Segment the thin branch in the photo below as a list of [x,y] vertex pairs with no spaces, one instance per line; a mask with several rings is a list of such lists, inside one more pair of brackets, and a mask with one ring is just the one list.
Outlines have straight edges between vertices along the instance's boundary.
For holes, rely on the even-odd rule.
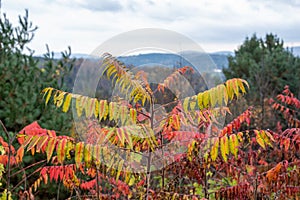
[[57,200],[59,200],[60,193],[61,181],[60,181],[58,186],[57,193]]
[[[21,180],[12,190],[12,191],[16,189],[25,181],[27,180],[25,179]],[[29,175],[26,177],[28,178],[35,174],[36,173],[42,169],[40,168],[39,168],[33,172]],[[46,165],[45,163],[44,166]]]
[[[151,198],[149,196],[150,190],[150,185],[151,173],[150,168],[151,170],[151,161],[152,157],[151,155],[152,151],[151,153],[151,149],[149,146],[148,155],[147,162],[147,166],[146,183],[146,195],[145,199],[147,200]],[[150,117],[151,123],[151,128],[153,131],[154,125],[154,99],[152,95],[151,100],[151,112],[150,110],[151,114],[151,119]]]
[[169,105],[174,104],[179,102],[179,100],[175,100],[168,103],[164,104],[162,104],[158,107],[155,109],[154,108],[154,112],[155,112],[161,108],[161,107],[165,107]]
[[36,163],[34,163],[26,167],[21,169],[10,176],[12,177],[22,172],[22,171],[32,167],[41,163],[45,162],[46,160],[47,159],[40,161]]

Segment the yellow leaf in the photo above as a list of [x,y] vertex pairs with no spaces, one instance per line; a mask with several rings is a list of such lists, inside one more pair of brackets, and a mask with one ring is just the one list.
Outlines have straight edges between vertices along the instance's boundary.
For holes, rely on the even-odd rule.
[[225,162],[227,162],[227,156],[229,152],[228,139],[226,134],[225,136],[221,137],[220,140],[220,148],[221,154]]
[[27,148],[27,152],[33,148],[34,148],[37,143],[41,137],[37,135],[33,136],[33,137]]
[[131,176],[128,183],[128,186],[132,186],[135,182],[135,180],[134,176]]
[[45,95],[47,92],[47,98],[46,96],[45,104],[47,105],[50,99],[53,89],[54,88],[47,88],[42,91],[46,90],[45,91]]
[[261,136],[264,141],[264,143],[265,143],[271,147],[272,147],[272,143],[271,143],[269,138],[268,137],[266,133],[266,131],[262,130],[260,132]]
[[[242,142],[243,140],[243,132],[238,132],[237,135],[238,141]],[[248,132],[245,133],[248,134]]]
[[227,93],[229,100],[232,100],[234,96],[234,92],[232,86],[232,79],[231,79],[227,81],[226,82],[225,84],[226,86]]
[[183,104],[183,108],[185,112],[188,112],[188,108],[189,102],[190,97],[186,97],[184,100]]
[[218,155],[219,143],[219,138],[213,138],[213,143],[210,154],[211,156],[212,161],[215,161]]
[[66,157],[67,159],[71,159],[70,151],[73,149],[74,149],[74,147],[73,142],[69,141],[67,141],[66,148]]
[[94,117],[97,118],[99,114],[99,103],[96,99],[95,101],[95,105],[94,112]]
[[117,103],[115,102],[110,102],[109,105],[109,119],[110,121],[114,119],[116,121],[118,117]]
[[94,113],[95,103],[95,101],[98,101],[94,98],[87,98],[86,101],[85,109],[86,117],[91,118]]
[[81,100],[83,97],[82,96],[78,96],[76,99],[76,107],[77,115],[79,118],[82,114],[83,108],[81,104]]
[[203,108],[203,93],[199,93],[197,96],[198,104],[199,109],[202,110]]
[[130,109],[130,116],[133,123],[136,123],[137,119],[137,111],[135,109],[131,108]]
[[197,103],[197,96],[195,95],[191,97],[190,100],[190,108],[193,112],[195,109],[195,107]]
[[120,117],[122,125],[124,125],[127,120],[128,114],[128,107],[124,105],[120,106],[120,112],[119,110],[120,116]]
[[119,180],[119,177],[123,167],[124,162],[123,158],[121,161],[120,159],[117,170],[116,180]]
[[247,93],[246,92],[244,85],[245,84],[249,90],[249,85],[247,81],[242,79],[239,79],[239,80],[238,84],[243,93]]
[[218,97],[217,92],[217,91],[215,87],[209,90],[207,91],[209,91],[210,101],[211,105],[209,106],[214,107],[215,106],[217,101],[217,95]]
[[204,108],[208,108],[210,103],[210,94],[208,90],[206,91],[204,91],[203,94],[203,104]]
[[261,136],[260,132],[258,130],[254,130],[254,131],[256,135],[256,140],[259,145],[264,149],[265,149],[265,145],[264,141]]
[[232,80],[232,87],[236,96],[239,97],[239,89],[238,85],[239,79],[235,78],[233,79]]
[[69,110],[70,104],[72,98],[72,94],[69,93],[66,97],[64,103],[62,111],[65,112],[67,112]]
[[66,92],[59,91],[58,90],[54,96],[54,103],[58,108],[61,107],[62,103],[63,105],[63,101],[65,93]]
[[227,105],[228,99],[227,93],[226,90],[226,86],[225,88],[224,84],[221,84],[217,86],[217,95],[218,93],[217,98],[219,99],[217,99],[219,106],[223,106],[223,98],[224,100],[225,106]]
[[230,151],[235,157],[236,159],[237,157],[239,142],[237,136],[234,134],[233,134],[229,136],[229,147]]
[[99,105],[99,120],[100,122],[103,118],[105,120],[107,118],[108,112],[109,108],[108,110],[107,100],[100,100]]
[[90,167],[92,160],[92,151],[93,149],[91,144],[86,144],[84,150],[84,161],[86,166],[89,167]]

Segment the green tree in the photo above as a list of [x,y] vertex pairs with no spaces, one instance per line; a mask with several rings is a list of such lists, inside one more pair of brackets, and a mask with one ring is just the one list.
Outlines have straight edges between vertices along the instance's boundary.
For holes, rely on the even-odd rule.
[[0,19],[0,94],[0,118],[5,124],[9,131],[18,131],[27,124],[37,120],[45,126],[50,128],[54,126],[63,131],[71,126],[63,122],[71,117],[69,116],[60,114],[54,109],[45,108],[41,100],[40,91],[45,87],[50,85],[54,87],[62,88],[66,89],[63,82],[65,75],[72,69],[73,61],[69,57],[71,52],[63,52],[61,61],[55,61],[52,53],[48,50],[44,58],[37,58],[33,56],[34,52],[27,46],[32,40],[37,29],[28,18],[28,12],[26,11],[25,16],[19,16],[19,22],[18,26],[14,27],[5,14]]
[[235,52],[235,56],[229,56],[229,68],[223,70],[224,73],[227,79],[238,77],[242,78],[248,81],[248,82],[252,88],[251,92],[247,96],[247,100],[249,104],[259,105],[260,107],[259,112],[261,113],[259,126],[264,127],[265,109],[266,100],[271,97],[280,92],[285,85],[290,85],[291,90],[295,92],[296,95],[300,95],[299,87],[300,79],[300,62],[299,58],[294,56],[289,50],[284,47],[284,42],[275,35],[271,33],[266,35],[265,39],[259,38],[254,34],[251,38],[247,37],[243,44]]

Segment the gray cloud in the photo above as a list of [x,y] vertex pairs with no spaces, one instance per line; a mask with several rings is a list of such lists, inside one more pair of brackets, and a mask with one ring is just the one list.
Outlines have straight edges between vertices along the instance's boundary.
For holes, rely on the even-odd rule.
[[122,4],[121,6],[120,1],[112,0],[100,0],[102,1],[94,0],[89,0],[82,2],[81,5],[82,6],[87,9],[93,11],[109,11],[114,12],[122,10]]
[[[300,0],[229,0],[225,1],[221,0],[181,0],[177,1],[167,0],[125,0],[121,1],[113,0],[33,0],[24,2],[24,0],[3,1],[3,12],[9,11],[10,16],[16,16],[25,10],[23,9],[28,7],[30,16],[34,23],[40,27],[32,44],[33,49],[42,47],[44,50],[44,43],[50,44],[51,46],[61,48],[70,44],[75,52],[90,52],[98,44],[100,44],[111,37],[120,33],[141,28],[163,28],[175,31],[186,35],[200,44],[205,44],[210,50],[215,51],[222,48],[223,49],[231,50],[243,42],[246,36],[251,36],[254,32],[260,37],[264,37],[266,33],[275,33],[287,43],[294,45],[300,45],[300,20],[299,16],[300,10]],[[49,35],[49,28],[53,33]]]

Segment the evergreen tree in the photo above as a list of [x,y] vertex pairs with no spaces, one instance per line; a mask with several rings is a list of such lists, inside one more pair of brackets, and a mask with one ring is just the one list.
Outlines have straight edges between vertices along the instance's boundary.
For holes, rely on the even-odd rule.
[[251,38],[247,37],[243,44],[235,51],[235,55],[229,57],[229,68],[223,70],[224,73],[227,79],[238,77],[242,78],[248,81],[252,89],[250,93],[247,96],[247,100],[249,104],[259,104],[261,108],[261,118],[262,116],[261,126],[264,127],[265,109],[265,101],[270,97],[272,97],[279,93],[283,89],[285,85],[289,85],[291,90],[299,97],[300,93],[299,85],[300,81],[300,62],[299,58],[294,56],[289,50],[284,47],[284,42],[275,35],[271,33],[266,35],[265,39],[259,38],[254,34]]
[[71,117],[64,115],[55,110],[44,106],[42,98],[40,94],[43,88],[50,86],[61,88],[64,86],[63,77],[72,69],[73,61],[69,58],[70,52],[63,53],[63,59],[57,62],[53,58],[53,53],[51,54],[49,49],[44,58],[37,58],[33,56],[34,52],[27,46],[32,40],[37,29],[28,19],[28,13],[27,10],[24,17],[19,16],[19,22],[18,26],[14,27],[5,14],[0,19],[0,118],[9,130],[15,132],[20,130],[27,124],[37,120],[48,128],[55,127],[59,130],[65,131],[71,126],[63,122]]

